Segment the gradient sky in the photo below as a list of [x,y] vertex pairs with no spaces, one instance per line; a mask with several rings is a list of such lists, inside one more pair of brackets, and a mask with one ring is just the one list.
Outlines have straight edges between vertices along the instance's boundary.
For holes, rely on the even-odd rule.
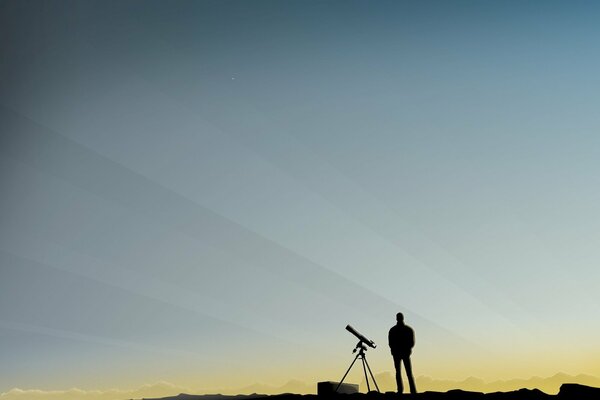
[[418,337],[413,359],[415,374],[442,379],[502,379],[562,373],[600,375],[600,246],[600,5],[596,2],[450,1],[173,1],[0,1],[0,393],[15,387],[44,389],[132,387],[163,380],[199,391],[263,382],[277,385],[294,378],[309,382],[339,379],[351,360],[355,338],[343,329],[348,322],[380,345],[368,354],[376,372],[394,369],[385,341],[396,312],[403,311]]

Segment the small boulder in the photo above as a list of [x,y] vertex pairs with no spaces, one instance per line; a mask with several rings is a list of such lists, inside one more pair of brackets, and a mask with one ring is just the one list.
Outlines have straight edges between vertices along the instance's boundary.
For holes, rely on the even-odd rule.
[[583,385],[570,383],[562,384],[558,395],[560,399],[587,400],[595,400],[600,399],[600,388],[591,387]]

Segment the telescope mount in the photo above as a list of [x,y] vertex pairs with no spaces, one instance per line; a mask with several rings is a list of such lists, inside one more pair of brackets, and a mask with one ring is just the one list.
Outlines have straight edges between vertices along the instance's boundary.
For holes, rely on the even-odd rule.
[[377,392],[381,392],[380,391],[373,374],[367,361],[366,356],[367,347],[365,345],[362,340],[357,343],[352,352],[357,353],[355,358],[337,386],[335,390],[336,393],[355,363],[359,358],[361,359],[366,382],[368,391],[369,392],[371,391],[370,387],[369,378],[367,374],[367,369],[369,373]]

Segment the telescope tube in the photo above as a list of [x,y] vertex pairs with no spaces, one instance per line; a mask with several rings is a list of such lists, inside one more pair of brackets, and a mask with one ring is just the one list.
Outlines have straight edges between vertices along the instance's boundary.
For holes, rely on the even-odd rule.
[[361,342],[367,345],[372,348],[376,348],[376,343],[375,345],[374,341],[368,339],[357,331],[350,325],[347,325],[345,329],[357,337],[360,341]]

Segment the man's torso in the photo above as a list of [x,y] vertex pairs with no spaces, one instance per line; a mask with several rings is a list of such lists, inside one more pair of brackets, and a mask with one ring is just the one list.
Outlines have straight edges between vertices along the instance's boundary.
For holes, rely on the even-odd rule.
[[390,329],[389,336],[389,343],[391,350],[392,354],[401,356],[410,355],[412,347],[414,346],[414,334],[413,329],[406,325],[395,325]]

